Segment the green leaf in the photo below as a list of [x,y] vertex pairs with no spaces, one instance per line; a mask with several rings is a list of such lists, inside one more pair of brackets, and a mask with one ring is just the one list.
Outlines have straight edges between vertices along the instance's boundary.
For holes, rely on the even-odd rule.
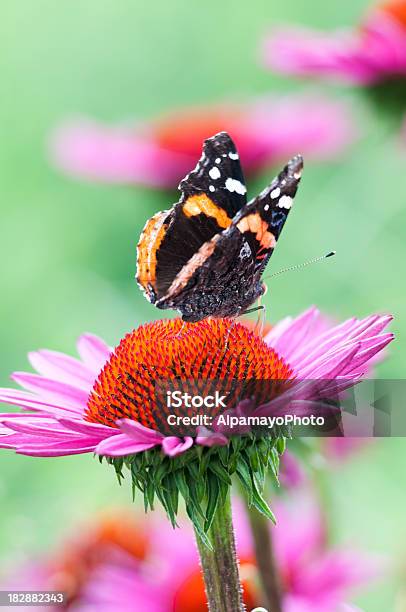
[[[189,493],[189,497],[188,506],[192,506],[195,510],[201,517],[203,519],[205,519],[205,515],[201,507],[201,503],[202,499],[198,494],[196,486],[196,482],[190,474],[188,474],[186,480],[188,488]],[[204,487],[204,482],[202,483]]]
[[278,452],[281,456],[283,454],[286,448],[286,438],[284,437],[280,437],[277,441],[276,446]]
[[146,488],[145,489],[145,495],[149,505],[150,509],[152,510],[154,509],[154,505],[155,487],[153,482],[151,478],[147,484]]
[[243,444],[242,438],[241,436],[231,437],[231,445],[233,449],[234,454],[238,456],[238,455]]
[[229,461],[229,447],[228,445],[226,446],[219,446],[217,450],[219,458],[223,466],[227,469],[228,469]]
[[210,463],[209,468],[212,472],[213,472],[222,480],[227,484],[231,486],[231,479],[227,471],[223,466],[218,460],[213,458]]
[[256,445],[254,440],[253,444],[246,449],[246,454],[248,458],[250,466],[253,471],[257,471],[259,469],[260,461],[259,459]]
[[269,519],[276,525],[276,519],[273,513],[264,499],[258,490],[254,481],[253,483],[253,494],[252,505],[261,513]]
[[251,474],[250,469],[248,465],[242,456],[240,456],[237,465],[237,474],[248,496],[248,505],[251,506],[253,502],[253,490]]
[[216,447],[213,447],[205,449],[205,451],[202,455],[199,467],[199,475],[201,476],[206,472],[207,468],[208,465],[212,455],[216,449],[214,448]]
[[161,463],[157,468],[154,473],[154,480],[157,486],[159,486],[161,482],[161,481],[164,477],[169,471],[170,470],[170,466],[169,461],[164,460]]
[[186,503],[188,502],[190,496],[188,486],[185,477],[184,471],[181,469],[182,470],[177,470],[174,474],[175,483],[182,495]]
[[216,511],[218,506],[219,500],[219,495],[220,491],[218,479],[216,475],[208,472],[207,477],[207,497],[208,499],[206,511],[206,518],[204,526],[204,531],[207,532],[210,528]]
[[224,505],[226,502],[229,490],[230,487],[223,481],[219,481],[220,501],[221,505]]
[[211,551],[213,551],[213,547],[211,542],[204,530],[203,530],[197,515],[194,510],[191,506],[187,505],[186,508],[187,513],[194,526],[196,532],[198,536],[201,540],[204,545]]

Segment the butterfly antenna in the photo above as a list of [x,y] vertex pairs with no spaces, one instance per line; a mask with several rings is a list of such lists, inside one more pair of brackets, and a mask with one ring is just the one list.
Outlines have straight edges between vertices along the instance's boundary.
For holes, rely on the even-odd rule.
[[286,272],[297,270],[312,264],[316,263],[332,256],[336,255],[336,251],[332,251],[326,254],[299,264],[282,269],[275,273],[268,275],[262,279],[265,280],[279,275]]

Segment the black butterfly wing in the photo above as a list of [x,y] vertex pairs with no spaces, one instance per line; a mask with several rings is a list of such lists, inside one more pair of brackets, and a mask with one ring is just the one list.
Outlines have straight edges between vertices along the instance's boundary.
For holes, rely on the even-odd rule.
[[244,207],[236,216],[233,223],[243,235],[250,247],[255,263],[255,269],[256,277],[260,276],[265,268],[272,254],[293,203],[301,177],[303,166],[303,158],[299,155],[292,158],[270,185]]
[[204,143],[202,155],[195,169],[182,180],[179,187],[182,193],[181,204],[201,193],[207,194],[217,207],[231,219],[246,205],[246,187],[242,169],[240,163],[239,156],[234,143],[229,135],[225,132],[221,132],[208,139]]
[[207,241],[195,252],[175,277],[164,296],[156,305],[161,308],[178,308],[182,313],[184,320],[196,321],[209,316],[232,316],[247,309],[263,292],[263,288],[260,277],[273,251],[289,212],[300,180],[303,163],[301,156],[297,156],[291,160],[266,189],[238,212],[230,225]]
[[179,187],[182,194],[180,200],[170,210],[159,213],[150,219],[145,226],[138,245],[137,270],[137,280],[149,300],[153,303],[164,296],[177,275],[192,257],[198,252],[202,245],[231,225],[233,217],[246,205],[246,187],[236,148],[228,133],[222,132],[205,141],[202,155],[195,169],[182,180]]

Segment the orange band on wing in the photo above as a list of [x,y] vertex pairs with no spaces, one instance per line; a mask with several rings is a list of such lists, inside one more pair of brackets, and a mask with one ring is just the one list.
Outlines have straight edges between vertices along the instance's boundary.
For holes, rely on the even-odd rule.
[[187,284],[193,275],[208,259],[213,254],[220,236],[220,234],[216,234],[210,241],[205,242],[183,267],[177,275],[170,287],[167,293],[167,296],[172,298],[178,294]]
[[148,285],[154,286],[156,278],[156,270],[157,260],[156,255],[164,237],[166,232],[166,228],[165,221],[168,215],[168,211],[164,211],[158,213],[151,218],[146,224],[141,235],[137,248],[137,280],[142,287],[149,293],[149,289]]
[[269,225],[261,217],[259,213],[253,213],[244,217],[237,223],[237,227],[242,234],[249,231],[255,234],[257,240],[264,249],[274,248],[276,241],[275,236],[270,232],[268,230]]
[[224,229],[231,225],[231,220],[223,209],[214,202],[205,194],[197,194],[189,197],[183,205],[183,211],[185,215],[189,217],[196,216],[200,214],[215,218],[219,226]]

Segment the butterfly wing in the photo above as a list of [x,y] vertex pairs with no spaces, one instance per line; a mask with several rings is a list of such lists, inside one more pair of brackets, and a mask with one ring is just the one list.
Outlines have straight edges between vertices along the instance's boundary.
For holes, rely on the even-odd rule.
[[263,292],[263,286],[260,277],[273,251],[292,204],[300,179],[303,163],[299,156],[292,159],[266,189],[238,212],[229,226],[201,245],[176,275],[162,299],[157,302],[158,308],[177,308],[182,314],[184,320],[196,321],[209,316],[233,316],[246,310]]
[[165,295],[177,275],[187,263],[205,243],[231,225],[233,217],[246,205],[246,188],[237,150],[230,136],[226,132],[222,132],[205,141],[202,155],[195,169],[182,180],[179,186],[182,195],[179,201],[168,211],[160,212],[149,220],[143,230],[138,246],[137,269],[137,280],[149,300],[154,303]]
[[273,252],[292,205],[301,177],[303,166],[303,158],[299,155],[290,160],[284,168],[268,187],[246,205],[234,218],[233,223],[243,235],[251,250],[255,263],[255,277],[260,277]]

